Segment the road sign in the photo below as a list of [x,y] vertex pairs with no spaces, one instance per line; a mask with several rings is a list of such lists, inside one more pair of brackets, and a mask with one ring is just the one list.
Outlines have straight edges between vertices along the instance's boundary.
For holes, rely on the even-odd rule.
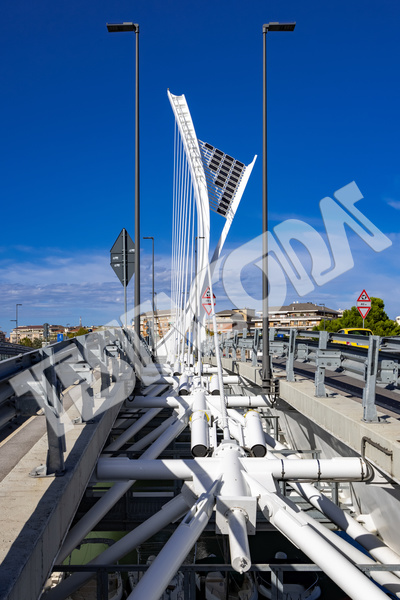
[[364,320],[369,312],[371,308],[371,301],[366,291],[364,289],[357,300],[357,308],[359,312],[363,319]]
[[[210,288],[208,287],[205,291],[202,296],[202,305],[208,315],[210,315],[212,311],[212,307],[211,298]],[[215,306],[216,302],[215,301],[216,297],[213,293],[213,305]]]
[[135,257],[135,246],[126,229],[122,229],[110,252],[110,264],[116,274],[123,285],[128,284],[134,273]]

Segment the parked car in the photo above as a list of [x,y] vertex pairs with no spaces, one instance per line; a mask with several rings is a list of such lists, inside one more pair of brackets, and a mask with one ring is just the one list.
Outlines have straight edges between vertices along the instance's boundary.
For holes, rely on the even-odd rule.
[[[343,328],[336,333],[341,334],[345,334],[353,336],[368,337],[374,334],[370,329],[362,328]],[[346,344],[347,345],[368,348],[368,345],[363,344],[363,340],[361,338],[360,341],[348,341],[336,340],[336,343]]]

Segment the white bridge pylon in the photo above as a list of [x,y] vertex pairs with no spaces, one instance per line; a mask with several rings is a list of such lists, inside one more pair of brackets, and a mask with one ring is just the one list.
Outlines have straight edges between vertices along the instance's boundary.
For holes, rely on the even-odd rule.
[[[173,245],[172,254],[171,311],[176,313],[171,331],[157,345],[157,356],[167,356],[171,362],[175,359],[183,363],[185,340],[189,339],[199,347],[201,343],[201,330],[200,325],[202,309],[200,298],[206,287],[212,287],[211,279],[216,262],[220,256],[228,233],[252,171],[256,158],[248,165],[237,160],[208,143],[198,140],[190,112],[184,95],[177,96],[167,92],[175,118],[173,213],[172,239]],[[218,242],[210,258],[210,209],[222,216],[225,220]]]

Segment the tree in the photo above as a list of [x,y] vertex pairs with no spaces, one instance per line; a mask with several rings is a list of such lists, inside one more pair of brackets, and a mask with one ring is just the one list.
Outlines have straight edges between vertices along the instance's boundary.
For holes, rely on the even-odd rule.
[[[371,308],[365,320],[365,328],[370,329],[374,335],[378,335],[382,337],[387,336],[400,336],[400,326],[394,321],[390,319],[384,309],[384,302],[381,298],[371,297]],[[313,330],[326,330],[332,332],[336,332],[344,328],[363,328],[363,320],[356,306],[352,306],[350,310],[345,310],[341,318],[330,320],[325,320],[325,328],[323,321]]]
[[19,344],[36,349],[40,348],[42,347],[43,339],[34,339],[33,341],[29,338],[27,337],[23,337],[19,342]]
[[68,338],[73,338],[75,337],[84,335],[88,333],[89,331],[89,330],[81,326],[77,332],[72,332],[67,334],[68,336]]

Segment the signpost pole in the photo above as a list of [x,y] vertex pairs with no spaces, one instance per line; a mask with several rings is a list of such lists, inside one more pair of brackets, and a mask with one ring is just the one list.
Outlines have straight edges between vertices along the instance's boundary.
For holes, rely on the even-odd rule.
[[123,239],[122,237],[123,255],[123,276],[124,298],[124,319],[125,329],[127,326],[127,240],[126,231],[125,227],[122,231]]
[[124,288],[124,310],[125,316],[123,320],[125,327],[127,327],[127,287],[131,278],[135,271],[135,246],[125,228],[124,227],[121,231],[110,252],[110,264]]

